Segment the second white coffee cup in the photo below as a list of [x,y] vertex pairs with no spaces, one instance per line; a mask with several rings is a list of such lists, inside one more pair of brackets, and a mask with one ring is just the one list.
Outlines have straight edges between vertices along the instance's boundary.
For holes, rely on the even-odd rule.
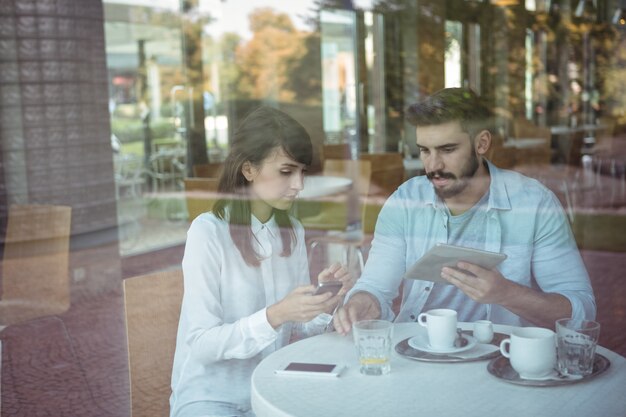
[[500,345],[500,350],[503,356],[509,358],[512,367],[523,379],[541,379],[546,377],[553,373],[556,363],[556,342],[555,333],[551,330],[543,328],[532,327],[514,329],[509,338],[503,340]]
[[449,309],[434,309],[418,315],[418,323],[427,328],[430,347],[434,349],[447,349],[453,347],[457,334],[457,311]]

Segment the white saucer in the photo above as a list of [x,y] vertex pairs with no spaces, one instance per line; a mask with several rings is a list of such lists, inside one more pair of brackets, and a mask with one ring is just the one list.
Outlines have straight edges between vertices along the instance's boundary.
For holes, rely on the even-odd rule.
[[477,343],[477,339],[471,336],[463,334],[462,336],[467,342],[466,346],[460,347],[454,347],[442,349],[436,349],[431,347],[429,343],[427,334],[419,334],[413,337],[408,340],[408,345],[413,348],[417,350],[423,351],[429,353],[441,354],[445,354],[456,353],[468,350],[474,347]]

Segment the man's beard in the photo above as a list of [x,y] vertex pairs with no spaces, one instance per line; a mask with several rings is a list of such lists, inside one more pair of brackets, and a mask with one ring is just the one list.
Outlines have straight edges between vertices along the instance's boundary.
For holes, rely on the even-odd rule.
[[453,197],[459,194],[467,188],[471,179],[476,173],[479,167],[478,159],[474,151],[472,152],[470,158],[462,168],[460,178],[458,178],[452,173],[441,171],[436,171],[427,173],[427,179],[432,180],[435,176],[446,179],[456,180],[456,183],[449,187],[444,189],[440,189],[434,186],[435,193],[442,199],[445,199]]

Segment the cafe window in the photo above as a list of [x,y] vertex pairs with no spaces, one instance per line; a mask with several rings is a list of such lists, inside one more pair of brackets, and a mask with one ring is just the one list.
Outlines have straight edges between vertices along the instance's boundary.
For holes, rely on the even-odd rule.
[[460,87],[463,85],[462,78],[462,68],[461,47],[463,43],[462,34],[462,25],[460,22],[446,21],[445,28],[446,45],[445,60],[445,88]]
[[[11,207],[25,204],[71,206],[67,276],[62,293],[62,311],[2,329],[2,407],[37,416],[55,410],[42,395],[66,368],[70,377],[60,385],[77,390],[88,414],[128,415],[129,399],[123,315],[122,281],[134,275],[179,268],[190,223],[213,203],[190,196],[193,178],[218,178],[237,127],[249,112],[262,105],[283,110],[304,125],[313,140],[314,158],[308,174],[317,180],[345,175],[324,167],[369,161],[366,187],[358,187],[362,171],[334,183],[322,182],[313,197],[293,209],[310,236],[355,237],[366,260],[378,213],[386,200],[403,181],[424,174],[413,127],[403,117],[406,107],[445,87],[470,87],[494,112],[493,144],[488,156],[495,165],[533,177],[551,190],[560,202],[591,277],[603,329],[600,344],[626,355],[622,337],[611,330],[624,328],[620,276],[626,244],[626,3],[616,0],[394,0],[360,1],[308,0],[2,0],[0,7],[0,230],[4,250]],[[58,414],[74,415],[69,395],[58,400]],[[11,280],[1,276],[0,304]],[[42,360],[51,375],[29,366]],[[43,345],[39,353],[26,349],[27,342]],[[22,386],[34,386],[32,393],[21,393]],[[65,362],[56,362],[56,352],[61,352]]]

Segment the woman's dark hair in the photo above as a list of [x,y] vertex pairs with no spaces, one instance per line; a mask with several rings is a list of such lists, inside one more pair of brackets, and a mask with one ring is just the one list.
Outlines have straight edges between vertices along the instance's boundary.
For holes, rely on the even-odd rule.
[[465,88],[447,88],[438,91],[424,100],[408,107],[406,111],[406,118],[408,122],[415,126],[429,126],[442,124],[456,121],[460,122],[461,127],[463,131],[469,134],[472,141],[477,133],[483,130],[493,131],[492,125],[493,121],[493,113],[471,89]]
[[[278,147],[282,148],[286,154],[294,160],[308,166],[312,163],[313,151],[310,136],[301,124],[285,113],[269,107],[260,107],[249,114],[238,127],[231,143],[231,150],[224,164],[224,168],[219,181],[218,190],[221,195],[228,196],[217,201],[213,208],[213,213],[219,218],[228,221],[231,236],[246,263],[251,266],[259,266],[261,257],[254,249],[251,225],[251,206],[248,194],[249,183],[241,172],[245,162],[249,162],[257,167]],[[280,231],[283,248],[282,256],[290,256],[296,237],[287,210],[272,209]]]

